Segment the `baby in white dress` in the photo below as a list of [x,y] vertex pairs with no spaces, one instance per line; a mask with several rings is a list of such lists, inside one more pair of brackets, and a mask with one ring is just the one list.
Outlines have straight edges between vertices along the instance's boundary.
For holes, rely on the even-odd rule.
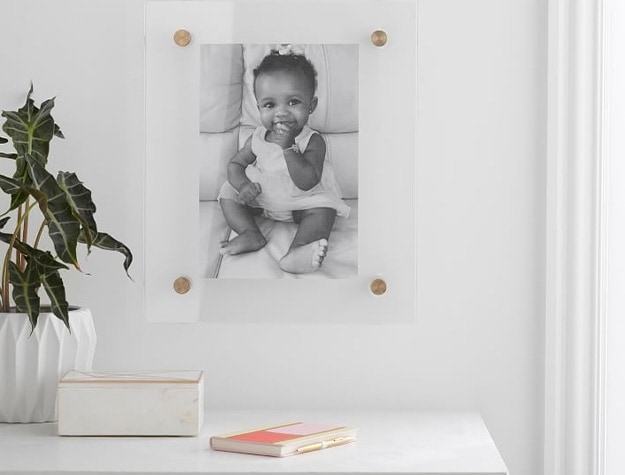
[[266,242],[253,217],[261,213],[265,216],[278,221],[294,222],[298,224],[298,229],[289,249],[279,263],[282,270],[295,274],[313,272],[321,266],[327,252],[329,236],[337,216],[348,217],[350,209],[340,198],[341,194],[331,165],[326,159],[326,145],[321,135],[307,125],[309,116],[317,107],[316,86],[316,73],[313,66],[303,54],[297,54],[288,47],[270,52],[254,71],[254,91],[262,125],[257,128],[242,148],[233,156],[228,165],[228,181],[222,186],[219,201],[228,224],[239,235],[222,246],[221,254],[232,255],[255,251],[265,246]]

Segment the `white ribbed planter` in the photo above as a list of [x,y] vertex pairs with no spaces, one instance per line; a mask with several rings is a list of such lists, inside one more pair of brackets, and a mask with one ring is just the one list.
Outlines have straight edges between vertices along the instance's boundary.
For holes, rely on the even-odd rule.
[[71,334],[61,321],[50,313],[41,313],[36,327],[31,336],[31,327],[27,315],[16,313],[0,313],[0,422],[46,422],[56,420],[56,399],[58,382],[61,376],[70,369],[91,370],[97,338],[90,309],[82,309],[70,310]]

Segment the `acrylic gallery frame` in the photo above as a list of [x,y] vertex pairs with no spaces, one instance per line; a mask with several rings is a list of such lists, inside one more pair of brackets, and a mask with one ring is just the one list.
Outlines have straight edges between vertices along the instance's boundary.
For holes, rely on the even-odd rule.
[[[330,323],[343,324],[414,323],[416,316],[416,70],[416,2],[410,0],[366,1],[218,0],[206,2],[147,2],[145,13],[146,45],[146,115],[145,304],[147,322],[272,323]],[[198,255],[200,232],[198,194],[199,141],[198,137],[199,51],[202,44],[239,44],[358,44],[359,131],[358,138],[359,221],[358,226],[358,276],[347,279],[206,279],[199,276]],[[371,286],[376,279],[387,284],[383,295],[374,295]],[[388,42],[380,42],[374,31],[386,31]],[[190,43],[184,47],[185,31],[190,33]]]

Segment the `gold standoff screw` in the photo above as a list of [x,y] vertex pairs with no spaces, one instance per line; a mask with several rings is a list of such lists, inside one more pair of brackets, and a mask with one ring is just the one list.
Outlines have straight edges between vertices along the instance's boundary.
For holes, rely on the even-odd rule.
[[374,45],[378,47],[381,47],[386,45],[388,40],[387,34],[385,31],[381,30],[375,30],[371,35],[371,40]]
[[181,47],[185,47],[189,45],[190,44],[192,40],[192,36],[190,32],[184,29],[180,29],[175,32],[173,37],[174,41],[177,45]]
[[373,280],[370,285],[371,292],[375,295],[380,296],[378,295],[383,295],[387,290],[387,285],[385,281],[381,279],[377,279]]
[[186,277],[178,277],[174,282],[173,287],[175,291],[179,294],[186,294],[191,288],[191,280]]

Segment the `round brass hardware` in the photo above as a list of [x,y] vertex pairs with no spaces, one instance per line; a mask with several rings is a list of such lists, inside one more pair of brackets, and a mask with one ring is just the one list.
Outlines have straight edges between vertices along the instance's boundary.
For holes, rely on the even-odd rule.
[[371,35],[371,40],[374,45],[378,47],[381,47],[387,44],[388,39],[387,34],[385,31],[381,30],[375,30]]
[[377,296],[382,295],[387,292],[387,285],[385,281],[381,279],[376,279],[371,282],[370,288],[372,293]]
[[190,32],[184,29],[180,29],[175,32],[173,37],[174,41],[177,45],[181,47],[185,47],[189,45],[190,44],[192,40],[192,36]]
[[191,287],[191,280],[185,277],[178,277],[174,282],[173,287],[175,291],[179,294],[185,294],[189,291]]

